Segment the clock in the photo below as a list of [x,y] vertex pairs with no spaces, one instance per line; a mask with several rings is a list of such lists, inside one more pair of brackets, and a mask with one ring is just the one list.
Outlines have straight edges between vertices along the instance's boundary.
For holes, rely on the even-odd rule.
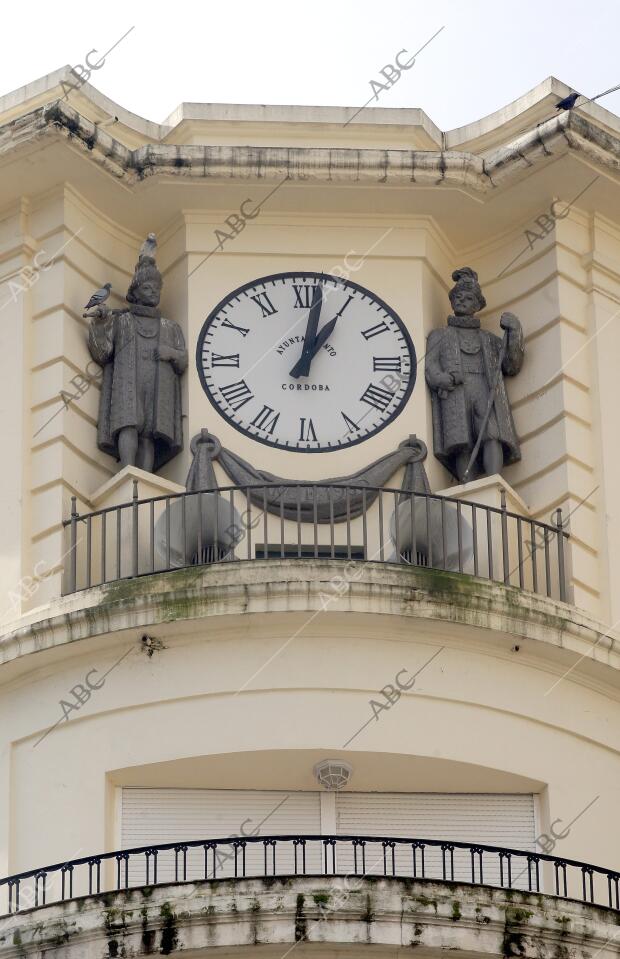
[[381,298],[352,281],[314,272],[286,272],[257,279],[230,293],[215,307],[205,321],[198,338],[196,360],[202,386],[210,402],[233,427],[253,439],[279,449],[310,453],[343,449],[366,440],[385,428],[404,408],[415,384],[416,358],[412,339],[400,318]]

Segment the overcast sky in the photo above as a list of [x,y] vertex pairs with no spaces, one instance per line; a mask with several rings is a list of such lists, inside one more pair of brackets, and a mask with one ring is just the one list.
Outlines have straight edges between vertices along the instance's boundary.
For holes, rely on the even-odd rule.
[[[471,122],[507,104],[551,74],[589,97],[620,83],[620,0],[518,0],[514,3],[499,0],[308,0],[304,3],[278,0],[237,0],[133,3],[126,0],[44,2],[6,2],[3,11],[0,94],[7,93],[66,64],[81,64],[93,48],[100,56],[130,30],[91,78],[92,84],[119,104],[151,120],[162,121],[180,102],[279,103],[360,106],[372,96],[371,79],[381,80],[380,70],[404,49],[412,56],[437,30],[443,29],[390,89],[382,91],[372,105],[422,108],[440,128],[447,130]],[[619,91],[599,102],[620,115]]]

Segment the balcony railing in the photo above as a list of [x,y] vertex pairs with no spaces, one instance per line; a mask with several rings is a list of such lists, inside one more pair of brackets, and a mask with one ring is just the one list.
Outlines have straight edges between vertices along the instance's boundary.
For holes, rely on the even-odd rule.
[[619,872],[568,859],[562,859],[541,853],[447,840],[360,836],[283,836],[211,839],[159,844],[90,856],[13,875],[0,881],[0,912],[7,914],[104,892],[190,881],[302,876],[315,877],[355,877],[374,876],[465,883],[551,895],[620,910]]
[[500,507],[424,493],[364,486],[310,483],[236,486],[139,499],[136,480],[131,502],[80,515],[73,498],[71,518],[63,524],[68,529],[66,593],[128,578],[204,564],[261,559],[299,560],[316,558],[412,565],[470,574],[565,601],[567,593],[565,562],[565,537],[560,509],[554,525],[527,519],[506,509],[504,496]]

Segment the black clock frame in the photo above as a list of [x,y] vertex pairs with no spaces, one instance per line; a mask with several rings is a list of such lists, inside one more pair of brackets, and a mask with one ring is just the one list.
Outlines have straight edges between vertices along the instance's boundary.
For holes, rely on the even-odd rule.
[[[417,354],[410,334],[400,317],[384,300],[366,288],[350,280],[315,271],[305,271],[287,271],[257,278],[239,287],[221,299],[204,321],[197,339],[196,352],[196,366],[203,391],[214,408],[223,419],[239,432],[253,440],[274,449],[294,453],[322,453],[339,452],[371,439],[392,423],[403,411],[412,393],[417,377]],[[267,283],[286,278],[295,278],[306,279],[310,278],[342,284],[343,288],[349,287],[365,295],[383,308],[398,325],[405,340],[411,356],[411,373],[409,383],[398,408],[376,429],[369,435],[360,437],[340,447],[327,447],[311,449],[298,449],[261,438],[225,416],[207,386],[202,365],[203,352],[202,347],[207,330],[224,305],[248,290]]]

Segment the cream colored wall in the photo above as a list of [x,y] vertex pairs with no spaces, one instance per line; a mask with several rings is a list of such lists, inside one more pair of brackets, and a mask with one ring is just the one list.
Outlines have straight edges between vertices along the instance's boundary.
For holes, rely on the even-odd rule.
[[[518,314],[524,327],[526,357],[521,374],[507,382],[516,426],[521,443],[522,461],[503,470],[505,478],[521,496],[536,518],[549,522],[558,506],[569,519],[573,603],[591,611],[610,625],[616,620],[613,583],[607,572],[608,542],[616,542],[615,530],[606,524],[606,512],[614,507],[610,486],[604,492],[601,482],[603,460],[614,474],[618,467],[617,445],[613,441],[614,410],[618,404],[617,375],[610,370],[602,381],[602,368],[613,367],[612,357],[620,345],[617,326],[609,321],[614,308],[611,296],[602,302],[584,266],[592,255],[593,219],[574,206],[566,217],[556,222],[555,232],[528,251],[522,230],[536,228],[529,218],[498,243],[495,239],[463,254],[466,260],[477,264],[488,304],[483,316],[483,324],[497,333],[499,315],[506,309]],[[501,272],[519,246],[527,252],[501,277]],[[617,290],[620,277],[617,265],[613,284]],[[615,264],[620,264],[620,247],[616,248]],[[608,323],[599,339],[596,330]]]
[[2,453],[5,466],[0,475],[0,575],[5,588],[0,604],[0,620],[13,619],[21,613],[19,596],[10,590],[19,583],[23,568],[28,562],[28,527],[21,507],[28,484],[29,455],[28,450],[30,399],[29,357],[30,353],[29,336],[30,294],[22,295],[7,286],[6,280],[31,261],[33,245],[28,229],[28,202],[18,198],[10,208],[4,210],[0,216],[0,379],[2,386],[0,396],[0,408],[2,427]]
[[[355,768],[350,788],[381,791],[454,790],[537,791],[542,797],[542,829],[558,817],[565,825],[598,796],[595,806],[575,823],[557,853],[613,867],[620,856],[620,840],[613,824],[620,799],[620,710],[614,685],[572,674],[548,694],[559,672],[558,652],[532,643],[516,653],[510,635],[447,623],[413,623],[401,617],[324,612],[311,618],[306,613],[232,616],[157,629],[167,648],[150,659],[140,649],[135,629],[60,649],[4,688],[0,702],[0,727],[9,745],[11,817],[1,817],[2,874],[114,847],[112,783],[258,788],[313,789],[312,766],[318,757],[345,755]],[[411,675],[442,647],[442,651],[419,677],[413,690],[362,732],[345,752],[342,745],[372,716],[369,700],[404,667]],[[111,668],[103,688],[37,745],[38,738],[63,715],[59,703],[93,669],[93,684]]]
[[[527,356],[523,370],[508,386],[523,451],[523,460],[504,473],[537,517],[547,520],[558,505],[571,514],[573,590],[576,604],[613,623],[617,617],[611,586],[619,560],[620,538],[614,503],[618,465],[613,419],[616,385],[614,350],[620,349],[617,327],[610,319],[620,299],[620,232],[600,216],[595,222],[577,208],[556,224],[556,230],[502,277],[498,276],[529,224],[517,221],[512,231],[475,248],[456,250],[430,216],[265,213],[186,279],[215,246],[214,229],[222,227],[222,213],[190,208],[159,226],[160,263],[165,279],[162,307],[185,329],[191,362],[184,383],[186,449],[163,473],[169,478],[183,483],[189,464],[189,438],[206,425],[239,454],[282,476],[314,479],[351,472],[397,445],[409,432],[416,432],[430,445],[427,466],[432,488],[445,488],[451,480],[432,455],[430,405],[420,362],[416,387],[407,410],[380,435],[347,451],[313,457],[267,449],[232,429],[212,408],[201,389],[194,363],[195,340],[207,314],[227,292],[254,277],[293,269],[341,270],[352,263],[351,279],[374,290],[397,311],[409,327],[420,359],[431,327],[446,323],[451,269],[466,261],[478,269],[488,302],[483,323],[497,333],[499,314],[506,308],[518,313],[525,328]],[[10,470],[6,471],[5,576],[19,588],[20,577],[33,577],[35,588],[23,607],[37,606],[59,594],[61,560],[67,548],[60,524],[69,514],[71,494],[78,496],[78,510],[89,509],[89,496],[118,468],[113,460],[96,449],[97,384],[65,408],[59,390],[76,393],[70,378],[85,372],[89,362],[82,308],[90,292],[106,280],[112,281],[118,306],[127,287],[141,239],[67,186],[23,201],[23,211],[6,210],[0,250],[4,281],[0,293],[8,300],[6,280],[38,250],[51,254],[67,243],[61,255],[5,313],[7,406],[11,406]],[[317,189],[315,207],[328,207],[326,190]],[[242,195],[258,198],[254,183]],[[147,192],[149,205],[157,199],[151,185]],[[12,357],[21,356],[23,373]],[[13,603],[4,621],[16,614]]]
[[603,216],[597,215],[589,225],[590,245],[582,244],[586,248],[581,257],[581,264],[586,280],[588,333],[591,339],[587,352],[589,377],[592,384],[592,428],[595,445],[595,482],[600,482],[599,503],[604,505],[597,515],[603,562],[600,569],[601,578],[608,594],[609,620],[613,625],[620,619],[620,507],[618,495],[620,488],[620,459],[618,419],[618,371],[620,367],[620,339],[618,335],[620,320],[620,229]]

